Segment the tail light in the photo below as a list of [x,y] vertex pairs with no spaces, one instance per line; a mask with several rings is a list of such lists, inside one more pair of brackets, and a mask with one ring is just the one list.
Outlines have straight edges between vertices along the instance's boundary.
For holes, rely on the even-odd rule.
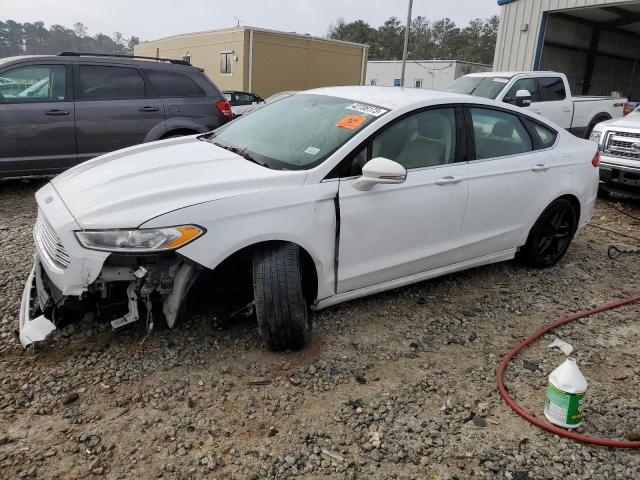
[[600,163],[600,159],[601,159],[599,150],[597,151],[593,158],[591,162],[594,167],[599,167]]
[[215,105],[225,117],[229,120],[231,120],[233,116],[232,113],[231,107],[228,101],[226,100],[221,100],[215,103]]
[[634,111],[634,109],[632,105],[631,106],[628,102],[624,104],[623,109],[623,115],[627,115]]

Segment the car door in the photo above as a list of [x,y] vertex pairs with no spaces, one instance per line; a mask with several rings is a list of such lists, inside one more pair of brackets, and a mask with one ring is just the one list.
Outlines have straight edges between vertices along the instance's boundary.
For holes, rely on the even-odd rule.
[[165,130],[165,120],[164,107],[161,99],[154,96],[138,69],[132,66],[120,66],[85,63],[75,65],[76,131],[79,162],[102,154],[144,142],[148,136],[158,139]]
[[532,103],[531,110],[540,115],[552,121],[565,129],[570,129],[573,115],[573,104],[571,98],[567,96],[567,90],[563,79],[557,75],[550,77],[541,77],[537,78],[540,101],[536,103]]
[[555,164],[550,146],[555,140],[555,133],[544,127],[548,133],[545,146],[537,137],[533,138],[522,117],[512,112],[488,107],[477,106],[467,109],[468,124],[473,126],[474,150],[470,155],[468,176],[469,180],[469,201],[461,235],[468,245],[468,258],[476,258],[511,249],[523,244],[529,229],[539,214],[550,201],[549,197],[553,190]]
[[185,72],[178,71],[177,69],[183,67],[171,67],[177,70],[168,70],[167,66],[157,67],[151,66],[143,69],[155,92],[161,99],[164,105],[166,120],[166,127],[168,132],[174,131],[178,129],[185,129],[203,131],[216,128],[220,125],[220,113],[215,104],[216,99],[212,99],[198,83]]
[[40,173],[61,171],[76,164],[76,148],[74,124],[74,108],[72,94],[70,67],[61,63],[57,64],[42,64],[38,63],[15,67],[0,71],[0,76],[7,80],[0,92],[0,175]]
[[[540,102],[539,90],[537,79],[533,77],[527,77],[525,78],[521,78],[517,80],[512,84],[504,95],[503,102],[508,103],[513,105],[517,105],[517,100],[516,95],[519,90],[527,90],[531,95],[531,104]],[[531,106],[523,108],[531,109]]]
[[459,130],[461,113],[453,107],[422,110],[397,120],[372,137],[360,150],[347,160],[352,165],[349,173],[359,175],[362,167],[370,158],[384,157],[402,164],[408,170],[405,183],[393,185],[378,184],[366,192],[354,188],[355,176],[341,178],[339,189],[339,207],[340,221],[338,255],[338,294],[404,277],[455,263],[462,257],[464,250],[459,236],[465,211],[468,193],[467,164],[463,161],[464,141]]

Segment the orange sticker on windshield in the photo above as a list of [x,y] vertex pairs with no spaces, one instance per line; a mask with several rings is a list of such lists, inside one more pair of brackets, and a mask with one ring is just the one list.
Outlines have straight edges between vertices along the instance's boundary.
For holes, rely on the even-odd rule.
[[342,117],[335,125],[337,127],[343,128],[351,130],[355,129],[368,120],[367,118],[359,115],[350,114]]

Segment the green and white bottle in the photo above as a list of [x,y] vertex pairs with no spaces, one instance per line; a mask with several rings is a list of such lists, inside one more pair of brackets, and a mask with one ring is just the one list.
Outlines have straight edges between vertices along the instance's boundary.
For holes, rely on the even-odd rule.
[[579,369],[575,358],[569,357],[549,375],[549,382],[547,387],[544,413],[547,419],[552,423],[565,428],[575,428],[582,424],[583,420],[583,402],[587,387],[587,381]]

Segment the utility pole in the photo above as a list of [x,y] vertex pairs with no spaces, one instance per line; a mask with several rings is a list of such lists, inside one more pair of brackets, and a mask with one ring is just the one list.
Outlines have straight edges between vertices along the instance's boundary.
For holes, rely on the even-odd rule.
[[405,84],[405,77],[406,63],[408,55],[408,49],[410,30],[412,11],[412,6],[413,0],[409,0],[408,3],[407,21],[406,23],[404,43],[402,64],[400,84],[403,88]]

